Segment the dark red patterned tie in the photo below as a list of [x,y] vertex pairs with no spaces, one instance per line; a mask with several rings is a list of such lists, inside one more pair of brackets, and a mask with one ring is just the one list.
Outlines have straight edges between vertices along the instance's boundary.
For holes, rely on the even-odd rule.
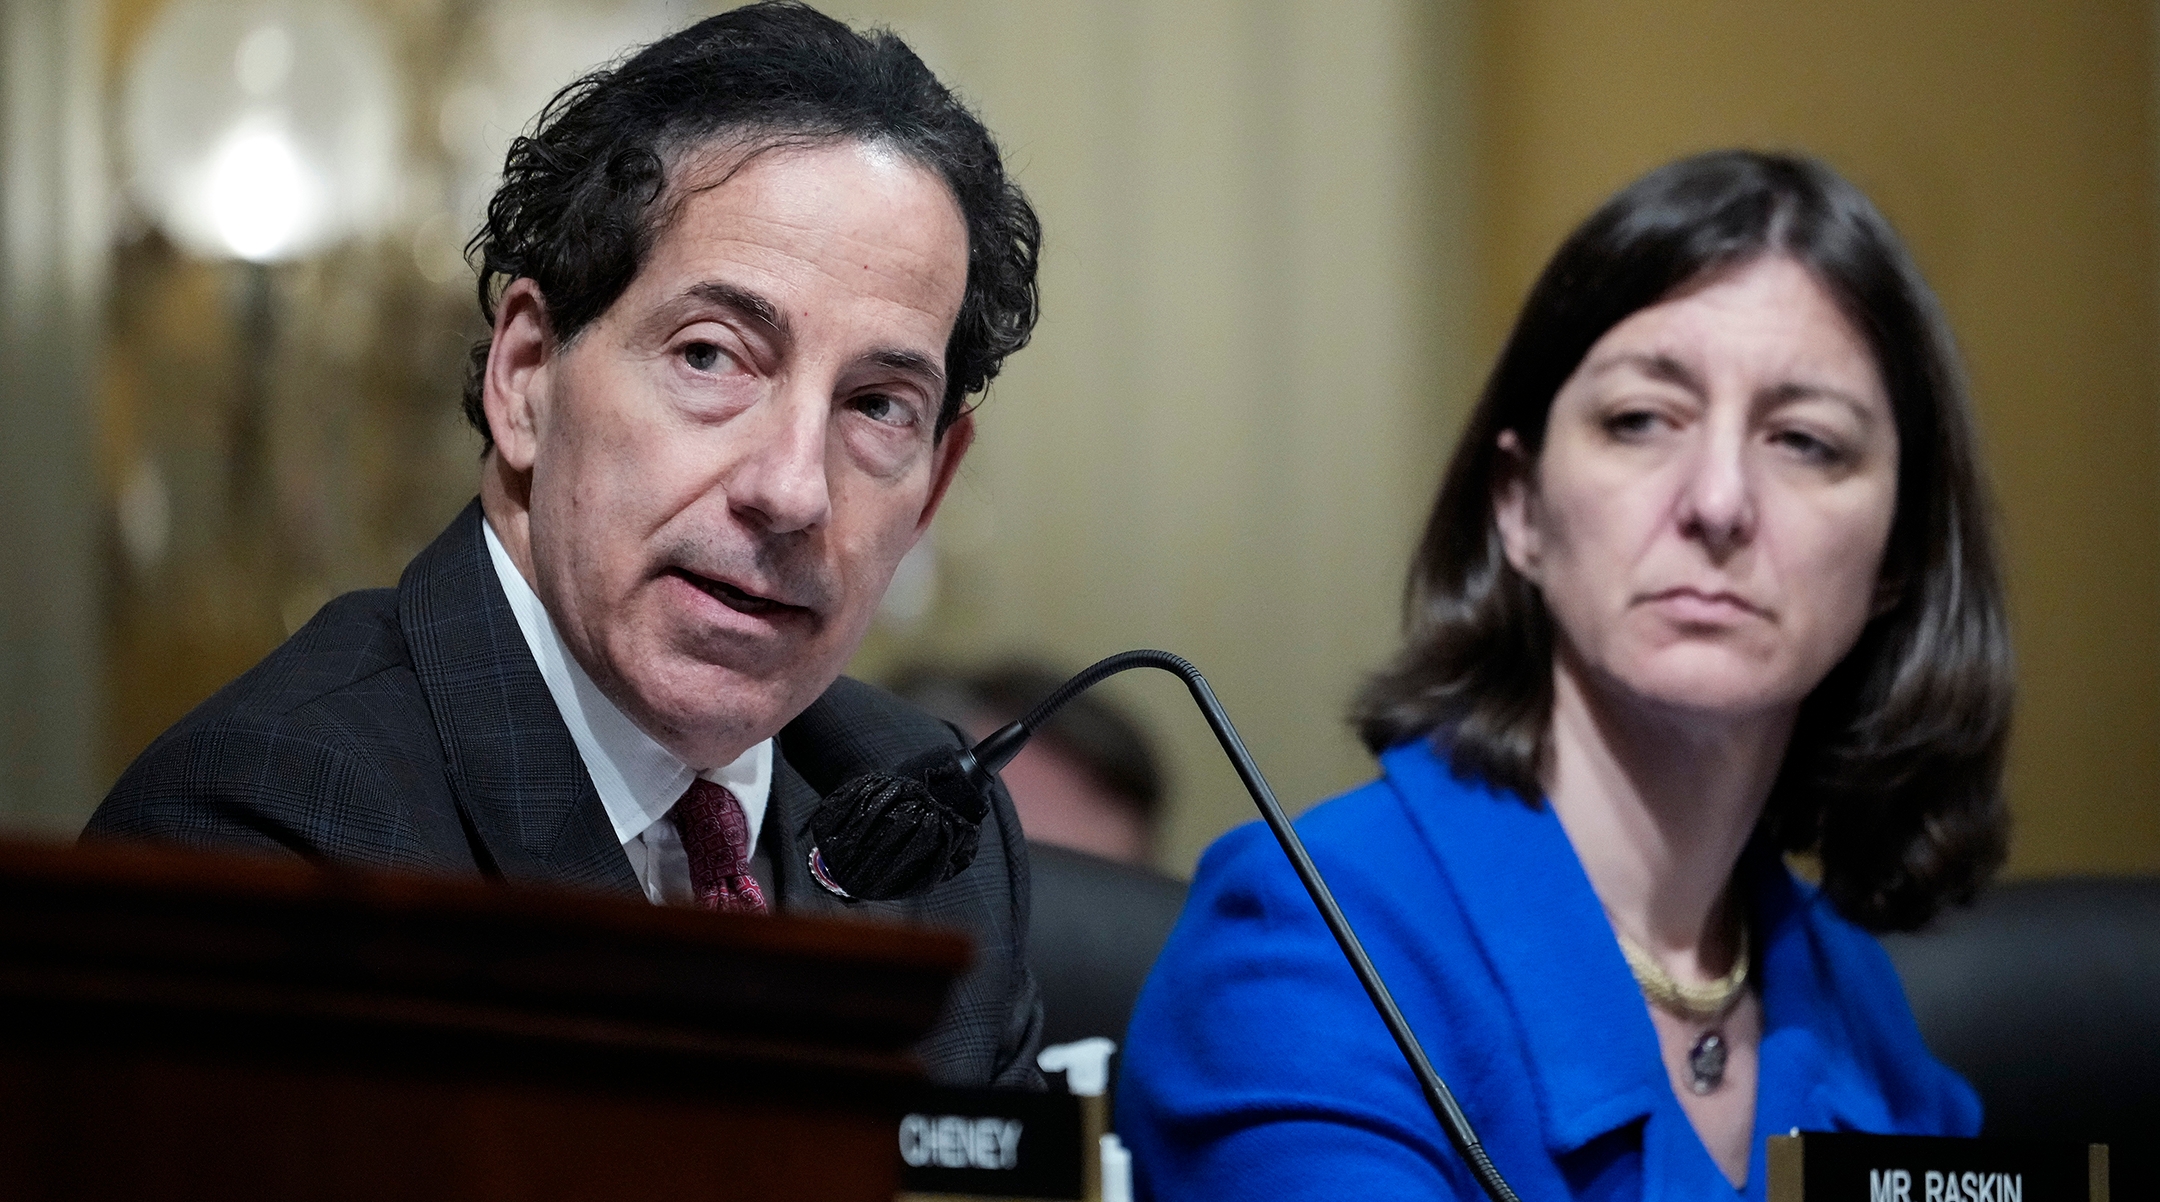
[[746,813],[737,798],[721,785],[700,778],[695,780],[671,812],[687,854],[695,904],[704,909],[738,913],[764,913],[768,909],[760,887],[749,871],[751,850]]

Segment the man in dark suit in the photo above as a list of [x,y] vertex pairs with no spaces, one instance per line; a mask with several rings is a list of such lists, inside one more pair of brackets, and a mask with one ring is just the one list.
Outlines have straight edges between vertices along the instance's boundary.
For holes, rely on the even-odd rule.
[[478,247],[481,303],[493,334],[476,352],[464,407],[486,442],[479,498],[388,588],[339,597],[274,653],[159,738],[125,774],[91,821],[88,834],[278,849],[305,857],[567,883],[720,910],[858,913],[969,930],[979,955],[920,1051],[934,1079],[958,1083],[1033,1083],[1041,1007],[1022,958],[1029,895],[1024,847],[1009,799],[998,789],[973,863],[955,878],[897,902],[846,901],[820,885],[808,865],[808,819],[822,796],[848,777],[957,740],[954,730],[878,691],[840,677],[900,559],[925,531],[973,433],[966,405],[1033,328],[1038,227],[985,129],[889,34],[860,35],[797,4],[760,4],[710,19],[571,86],[513,148]]

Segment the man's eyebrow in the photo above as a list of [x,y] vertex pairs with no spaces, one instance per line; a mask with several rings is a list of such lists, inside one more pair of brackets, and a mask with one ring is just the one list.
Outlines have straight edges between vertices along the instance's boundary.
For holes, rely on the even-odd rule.
[[[733,310],[767,327],[784,340],[791,333],[786,314],[769,299],[741,287],[716,281],[709,281],[691,285],[686,294],[707,303]],[[878,348],[865,357],[879,366],[924,377],[942,391],[946,383],[946,377],[939,360],[919,352],[900,348]]]
[[734,310],[763,324],[784,338],[790,333],[785,313],[765,297],[739,287],[725,283],[708,281],[693,285],[687,291],[689,295],[709,303]]
[[939,362],[923,354],[911,350],[884,348],[871,352],[869,358],[880,366],[925,377],[933,382],[941,392],[946,383],[945,374]]

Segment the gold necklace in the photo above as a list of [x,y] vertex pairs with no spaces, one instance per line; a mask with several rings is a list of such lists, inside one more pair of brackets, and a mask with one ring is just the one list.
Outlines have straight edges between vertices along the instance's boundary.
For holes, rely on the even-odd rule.
[[1737,951],[1732,969],[1718,980],[1704,985],[1689,985],[1675,979],[1654,956],[1624,933],[1616,931],[1621,948],[1639,988],[1650,1001],[1684,1018],[1698,1022],[1709,1022],[1721,1019],[1737,1000],[1745,987],[1750,971],[1750,949],[1746,924],[1739,928]]
[[1687,1020],[1710,1025],[1694,1042],[1688,1054],[1691,1091],[1700,1096],[1714,1092],[1722,1083],[1729,1050],[1719,1025],[1744,992],[1750,971],[1750,949],[1748,927],[1741,923],[1734,966],[1725,976],[1704,986],[1687,985],[1677,980],[1645,949],[1615,927],[1615,933],[1640,991],[1653,1003]]

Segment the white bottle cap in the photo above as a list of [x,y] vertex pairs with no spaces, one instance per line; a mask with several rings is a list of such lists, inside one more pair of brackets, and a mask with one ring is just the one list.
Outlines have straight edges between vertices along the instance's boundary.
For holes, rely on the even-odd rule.
[[1109,1078],[1109,1059],[1117,1046],[1114,1041],[1100,1037],[1092,1037],[1069,1043],[1043,1047],[1038,1056],[1038,1065],[1045,1072],[1066,1072],[1068,1092],[1077,1096],[1101,1096],[1106,1092]]

